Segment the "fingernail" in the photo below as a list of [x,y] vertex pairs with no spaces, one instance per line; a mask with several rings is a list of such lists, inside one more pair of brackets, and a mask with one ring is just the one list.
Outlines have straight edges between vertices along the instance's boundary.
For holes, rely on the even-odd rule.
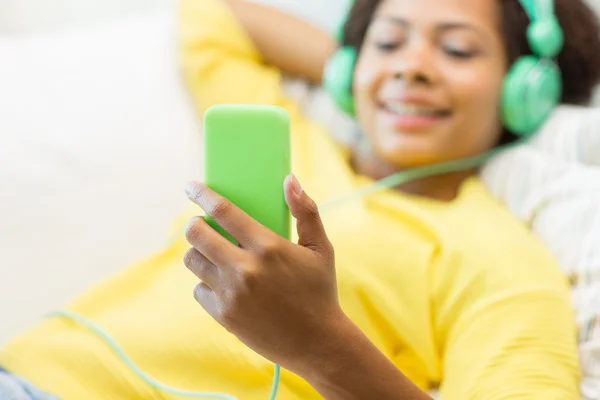
[[298,196],[302,194],[303,190],[300,184],[294,175],[292,173],[291,178],[291,182],[292,188],[295,194]]
[[199,216],[193,216],[189,219],[187,227],[188,229],[193,225],[197,223],[198,221],[203,220],[203,217]]
[[193,181],[189,181],[186,186],[185,191],[188,196],[189,197],[193,197],[197,191],[197,182]]

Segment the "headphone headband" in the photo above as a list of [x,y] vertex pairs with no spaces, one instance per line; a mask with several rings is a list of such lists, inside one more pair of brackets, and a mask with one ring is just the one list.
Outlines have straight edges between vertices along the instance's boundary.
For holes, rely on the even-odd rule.
[[554,0],[519,0],[521,5],[529,16],[532,21],[536,21],[555,17],[554,12]]
[[539,14],[537,12],[536,7],[537,9],[536,4],[537,0],[519,0],[519,2],[531,20],[534,21],[536,20]]

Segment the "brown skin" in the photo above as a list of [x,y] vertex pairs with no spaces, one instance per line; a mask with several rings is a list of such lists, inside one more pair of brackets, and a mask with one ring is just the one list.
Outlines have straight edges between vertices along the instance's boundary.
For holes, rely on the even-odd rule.
[[[285,183],[286,201],[298,223],[299,243],[294,244],[269,231],[216,193],[199,183],[191,184],[187,195],[242,245],[237,248],[218,234],[201,218],[192,219],[187,231],[187,238],[192,247],[185,257],[185,264],[202,282],[195,290],[196,300],[222,325],[258,353],[301,376],[328,400],[406,399],[417,400],[430,398],[405,377],[368,339],[341,310],[337,297],[333,250],[322,225],[317,207],[291,176]],[[370,144],[370,150],[355,158],[356,171],[377,178],[405,168],[474,155],[494,146],[501,132],[498,120],[498,99],[506,63],[500,34],[498,9],[494,0],[384,0],[378,10],[356,68],[355,87],[358,115]],[[333,48],[331,39],[314,29],[278,12],[237,0],[227,0],[266,60],[280,67],[289,66],[305,52],[310,55],[311,49],[289,43],[304,43],[307,36],[324,42],[312,54],[311,63],[321,69]],[[380,105],[386,99],[405,95],[418,97],[448,113],[430,129],[413,133],[395,129],[386,123]],[[454,199],[461,183],[472,171],[423,180],[400,189],[442,200]],[[299,68],[296,63],[293,71],[314,81],[319,79],[314,67]],[[376,48],[380,40],[394,44],[386,51]],[[455,56],[456,51],[475,55],[461,58]],[[390,18],[404,20],[405,24],[389,22]],[[289,26],[295,26],[298,31],[290,32]],[[280,35],[286,35],[286,41],[279,40]]]

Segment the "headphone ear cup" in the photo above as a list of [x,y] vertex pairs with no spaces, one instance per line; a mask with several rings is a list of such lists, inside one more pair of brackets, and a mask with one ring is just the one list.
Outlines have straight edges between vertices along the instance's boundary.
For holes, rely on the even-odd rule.
[[350,47],[342,47],[330,58],[325,67],[323,78],[323,86],[339,108],[348,115],[355,116],[354,99],[352,93],[352,86],[354,67],[357,56],[356,50]]
[[560,100],[562,87],[560,72],[557,66],[551,61],[541,61],[533,56],[525,56],[517,60],[510,70],[504,82],[502,97],[502,117],[504,126],[515,135],[522,137],[527,137],[532,135],[541,127]]
[[529,86],[529,92],[527,97],[530,99],[528,106],[529,121],[529,130],[533,135],[542,126],[549,117],[560,102],[562,95],[562,87],[560,70],[554,62],[544,59],[537,63],[535,69],[529,73],[534,75],[533,81]]
[[501,106],[502,110],[502,122],[507,129],[517,136],[521,136],[524,130],[525,113],[526,101],[524,97],[526,96],[525,86],[527,83],[526,79],[528,71],[532,68],[532,61],[530,57],[521,57],[511,67],[504,81],[502,92]]

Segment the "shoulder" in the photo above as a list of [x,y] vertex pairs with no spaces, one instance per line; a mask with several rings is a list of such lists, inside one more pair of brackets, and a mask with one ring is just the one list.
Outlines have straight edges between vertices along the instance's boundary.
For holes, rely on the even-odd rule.
[[534,287],[543,287],[564,288],[567,282],[552,253],[533,232],[527,224],[514,215],[499,201],[492,196],[477,178],[467,184],[460,204],[456,208],[454,229],[457,234],[453,235],[453,245],[461,254],[464,266],[477,270],[485,276],[493,277],[496,284],[513,286],[519,284]]

